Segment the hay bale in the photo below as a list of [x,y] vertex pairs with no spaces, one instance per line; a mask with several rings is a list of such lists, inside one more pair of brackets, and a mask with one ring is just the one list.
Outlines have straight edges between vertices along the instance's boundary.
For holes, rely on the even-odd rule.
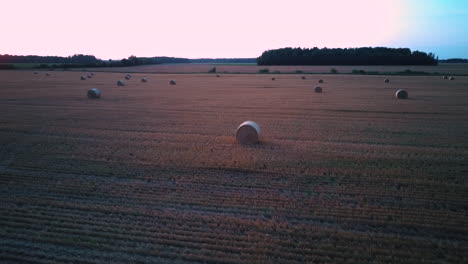
[[45,73],[46,76],[50,76],[50,73]]
[[448,80],[450,78],[447,76],[443,76],[444,81],[445,80]]
[[176,82],[173,80],[172,80],[168,83],[171,85],[176,85]]
[[450,77],[449,80],[455,80],[455,78],[454,77]]
[[222,77],[220,75],[216,75],[217,78]]
[[321,79],[319,79],[318,83],[323,83],[325,82]]
[[80,79],[82,80],[86,80],[87,79],[86,76],[81,76]]
[[396,98],[399,99],[407,99],[408,97],[408,92],[402,89],[401,89],[397,91],[395,95]]
[[119,80],[118,82],[117,80],[117,86],[125,86],[125,82],[123,80]]
[[254,144],[258,143],[260,135],[261,129],[260,131],[260,126],[256,123],[252,121],[246,121],[239,125],[239,126],[236,131],[236,139],[238,143],[246,145]]
[[304,76],[300,77],[304,80],[307,78]]
[[318,87],[315,87],[314,91],[316,92],[314,93],[322,93],[322,88],[320,86],[316,86]]
[[384,79],[385,84],[386,83],[389,83],[391,81],[388,79]]
[[148,81],[147,78],[143,78],[142,77],[141,82],[145,82],[146,83]]
[[92,73],[89,74],[93,76],[96,74],[92,72]]
[[88,75],[87,78],[90,79],[94,77],[92,75]]
[[274,77],[272,78],[270,79],[274,81],[277,79]]
[[130,80],[131,77],[127,75],[128,76],[125,76],[126,81],[127,80]]
[[34,72],[35,75],[39,73],[38,72]]
[[91,88],[93,89],[88,90],[87,94],[88,98],[93,99],[99,99],[101,96],[101,92],[100,90],[96,88]]

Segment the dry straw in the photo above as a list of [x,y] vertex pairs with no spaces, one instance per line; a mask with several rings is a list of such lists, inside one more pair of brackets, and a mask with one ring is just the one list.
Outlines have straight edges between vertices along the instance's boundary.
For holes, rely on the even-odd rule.
[[408,97],[408,92],[402,89],[398,90],[395,94],[395,97],[398,99],[407,99]]
[[88,98],[93,99],[99,99],[101,96],[101,92],[100,90],[96,88],[91,88],[93,89],[88,90],[87,94]]
[[239,125],[239,126],[236,131],[236,139],[238,143],[246,145],[249,145],[258,143],[261,131],[260,126],[256,123],[252,121],[246,121]]

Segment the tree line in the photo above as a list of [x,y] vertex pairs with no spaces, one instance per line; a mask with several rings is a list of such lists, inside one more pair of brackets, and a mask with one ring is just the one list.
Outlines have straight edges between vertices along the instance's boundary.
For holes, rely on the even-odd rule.
[[257,58],[257,65],[438,65],[438,60],[433,53],[427,53],[419,51],[412,51],[408,48],[365,47],[359,48],[336,48],[330,49],[326,48],[320,49],[316,47],[314,48],[286,48],[264,51],[261,56]]

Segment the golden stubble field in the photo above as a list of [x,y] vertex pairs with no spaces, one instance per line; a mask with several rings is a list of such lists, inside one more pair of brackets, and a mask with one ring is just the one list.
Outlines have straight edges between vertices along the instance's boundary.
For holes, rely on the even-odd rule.
[[[289,75],[221,74],[221,78],[208,74],[134,74],[125,87],[117,87],[116,82],[124,78],[124,73],[96,73],[94,78],[82,81],[80,72],[52,72],[48,77],[41,71],[36,75],[29,71],[0,71],[0,259],[13,263],[109,263],[311,263],[421,263],[460,263],[468,261],[468,216],[468,77],[458,76],[453,82],[438,77],[390,77],[390,83],[383,83],[384,76],[328,75]],[[234,142],[235,128],[246,119],[260,123],[262,130],[261,143],[255,146],[240,146]],[[102,99],[88,100],[85,92],[91,88],[101,88]],[[395,100],[394,92],[405,88],[409,93],[409,100]],[[319,79],[324,79],[322,94],[313,93]],[[148,77],[148,83],[139,82],[141,77]],[[168,85],[173,78],[178,85]]]

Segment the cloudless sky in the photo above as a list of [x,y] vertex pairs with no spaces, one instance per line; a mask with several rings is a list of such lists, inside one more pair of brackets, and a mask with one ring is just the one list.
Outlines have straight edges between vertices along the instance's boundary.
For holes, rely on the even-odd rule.
[[103,59],[119,59],[133,55],[140,56],[170,56],[196,58],[258,57],[264,50],[285,47],[350,47],[373,46],[406,47],[427,52],[433,52],[441,58],[468,57],[468,0],[286,0],[282,1],[270,0],[131,0],[0,0],[0,54],[32,55],[56,55],[91,54]]

